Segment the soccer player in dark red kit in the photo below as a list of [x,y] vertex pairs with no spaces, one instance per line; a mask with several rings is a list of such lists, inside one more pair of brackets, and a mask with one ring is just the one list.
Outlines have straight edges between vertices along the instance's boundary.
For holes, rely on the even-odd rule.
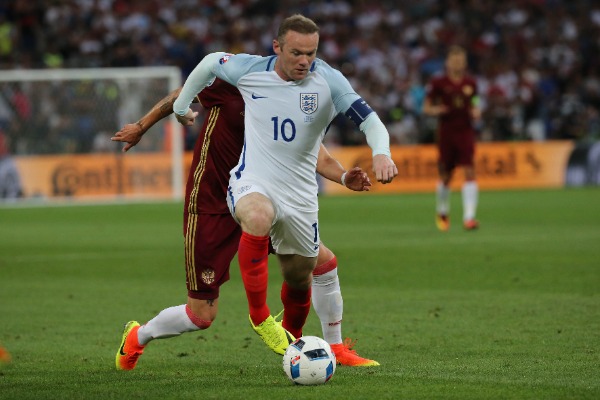
[[450,46],[445,62],[446,74],[432,78],[426,89],[426,95],[423,110],[426,115],[438,117],[437,142],[439,153],[439,181],[436,188],[436,225],[442,231],[447,231],[450,226],[449,214],[450,210],[450,183],[456,166],[463,166],[465,181],[462,188],[463,212],[463,227],[467,230],[473,230],[478,228],[480,223],[475,219],[478,199],[478,188],[475,177],[474,158],[476,138],[476,133],[473,123],[481,118],[481,111],[478,105],[478,94],[476,81],[466,73],[467,63],[467,53],[461,46]]
[[[217,78],[214,82],[199,93],[196,100],[208,111],[195,145],[192,162],[186,186],[184,217],[186,280],[188,295],[187,304],[167,308],[142,326],[136,321],[129,321],[125,326],[120,348],[116,356],[116,369],[129,370],[134,368],[147,343],[154,339],[177,336],[185,332],[207,329],[218,314],[219,287],[229,279],[229,266],[237,251],[242,231],[231,215],[226,202],[226,195],[230,171],[238,162],[244,142],[244,102],[237,88]],[[342,342],[341,327],[343,304],[337,271],[337,260],[334,254],[321,243],[316,268],[313,272],[312,293],[313,306],[321,321],[324,339],[330,344],[339,364],[350,366],[378,366],[377,362],[360,356],[352,349],[353,343],[349,340]],[[127,151],[138,143],[146,131],[158,121],[172,113],[173,103],[180,93],[180,88],[158,102],[138,123],[125,125],[111,140],[127,142],[122,151]],[[318,158],[318,172],[326,178],[335,181],[355,191],[369,190],[370,182],[366,174],[359,167],[346,171],[322,146]],[[283,326],[296,336],[300,336],[302,332],[293,332],[292,327]]]

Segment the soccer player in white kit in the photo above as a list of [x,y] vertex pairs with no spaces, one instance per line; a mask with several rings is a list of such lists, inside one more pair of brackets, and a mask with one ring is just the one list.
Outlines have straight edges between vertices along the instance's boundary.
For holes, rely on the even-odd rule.
[[[343,113],[355,122],[366,135],[367,142],[373,151],[373,169],[378,182],[389,183],[398,172],[390,156],[388,131],[376,114],[354,90],[343,75],[316,57],[320,31],[313,21],[301,15],[295,15],[283,21],[273,45],[275,56],[265,57],[243,54],[212,53],[206,56],[189,76],[173,108],[178,120],[185,125],[192,125],[196,114],[189,107],[196,94],[218,77],[237,87],[245,100],[245,143],[238,165],[232,169],[227,201],[231,212],[243,231],[238,250],[240,269],[248,300],[250,324],[273,351],[282,355],[294,336],[300,336],[310,308],[310,286],[319,246],[317,186],[315,173],[319,147],[328,126],[338,113]],[[284,313],[282,323],[275,320],[266,303],[268,271],[269,236],[278,257],[284,280],[281,291]]]

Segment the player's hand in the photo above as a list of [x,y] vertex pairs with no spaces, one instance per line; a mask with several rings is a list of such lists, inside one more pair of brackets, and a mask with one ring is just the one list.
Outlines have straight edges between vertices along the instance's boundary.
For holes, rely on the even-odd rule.
[[471,110],[471,116],[473,120],[477,122],[477,121],[481,120],[482,114],[481,109],[478,107],[472,107]]
[[441,104],[437,106],[437,115],[443,115],[449,113],[450,111],[449,107],[443,104]]
[[382,154],[378,154],[373,157],[373,171],[375,174],[377,181],[386,184],[391,182],[394,177],[398,175],[398,170],[393,160],[389,156]]
[[116,141],[123,142],[127,143],[121,151],[126,152],[140,141],[144,133],[142,127],[137,123],[135,124],[127,124],[111,138],[112,141]]
[[354,191],[369,191],[372,185],[368,176],[360,167],[355,167],[347,171],[346,170],[345,181],[345,186],[350,189]]
[[198,112],[195,112],[188,108],[188,110],[185,115],[181,116],[177,114],[175,114],[176,118],[178,122],[185,126],[191,126],[194,124],[196,116],[198,115]]

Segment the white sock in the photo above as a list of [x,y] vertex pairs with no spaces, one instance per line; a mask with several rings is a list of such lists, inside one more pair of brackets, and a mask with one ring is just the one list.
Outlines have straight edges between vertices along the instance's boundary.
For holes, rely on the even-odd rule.
[[475,219],[478,200],[478,184],[474,181],[468,181],[463,184],[462,190],[463,210],[463,220],[465,221]]
[[342,343],[341,326],[343,311],[343,301],[337,273],[337,268],[321,275],[313,275],[312,288],[312,299],[313,307],[321,322],[323,334],[323,339],[330,344],[335,344]]
[[449,200],[450,194],[450,188],[442,183],[438,181],[436,189],[436,210],[438,214],[443,215],[449,215],[450,209],[450,204]]
[[168,308],[163,310],[155,317],[139,328],[138,333],[138,340],[141,345],[145,345],[152,340],[172,337],[177,336],[183,333],[202,329],[194,323],[187,314],[186,304]]

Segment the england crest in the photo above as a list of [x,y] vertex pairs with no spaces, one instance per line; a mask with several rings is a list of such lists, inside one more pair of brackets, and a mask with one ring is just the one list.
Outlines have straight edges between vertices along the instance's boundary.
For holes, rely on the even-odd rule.
[[300,109],[306,114],[312,114],[317,110],[318,106],[318,93],[300,93]]

